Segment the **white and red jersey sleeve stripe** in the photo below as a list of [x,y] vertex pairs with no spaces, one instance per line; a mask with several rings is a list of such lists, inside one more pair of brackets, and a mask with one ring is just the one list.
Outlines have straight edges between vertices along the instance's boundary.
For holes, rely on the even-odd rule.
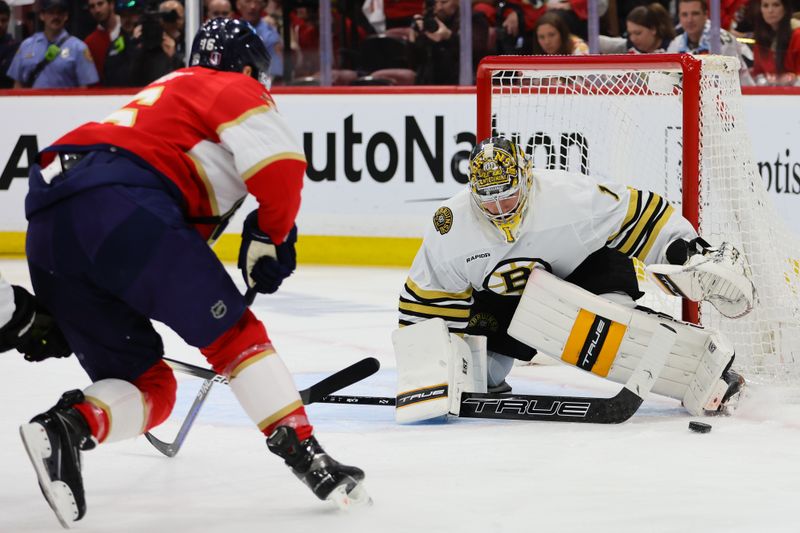
[[238,73],[217,71],[200,67],[192,67],[173,72],[143,89],[128,104],[99,123],[87,123],[54,142],[53,149],[66,151],[116,146],[139,157],[176,186],[183,196],[187,219],[196,223],[198,230],[206,237],[213,232],[215,222],[230,216],[250,191],[259,201],[259,226],[278,243],[282,242],[294,223],[300,204],[300,194],[306,163],[301,145],[277,110],[270,94],[256,80]]

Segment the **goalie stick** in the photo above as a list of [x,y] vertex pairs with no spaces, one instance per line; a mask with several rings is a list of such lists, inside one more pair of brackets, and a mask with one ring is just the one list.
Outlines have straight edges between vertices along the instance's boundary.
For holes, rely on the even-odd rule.
[[[643,401],[643,397],[624,387],[618,394],[610,398],[583,397],[494,393],[461,393],[459,418],[506,419],[532,421],[576,422],[607,424],[614,424],[626,421],[636,412]],[[318,403],[328,403],[356,405],[396,406],[397,401],[395,397],[328,395],[320,399]]]
[[[617,395],[611,398],[580,397],[549,395],[536,395],[493,393],[462,393],[458,417],[469,418],[504,419],[535,421],[576,422],[607,424],[621,423],[628,419],[636,412],[643,401],[642,397],[624,387]],[[343,395],[329,395],[320,399],[320,403],[331,403],[353,405],[365,405],[396,406],[397,400],[393,397],[355,396]]]
[[[656,329],[642,357],[625,385],[619,393],[610,398],[545,395],[531,395],[463,392],[460,398],[458,416],[465,418],[508,419],[512,420],[612,424],[624,422],[633,416],[654,384],[677,337],[676,331],[668,325],[660,323],[661,328]],[[397,398],[363,396],[329,395],[320,399],[320,403],[337,403],[355,405],[377,405],[396,406]],[[415,400],[414,396],[404,396],[403,401]]]
[[[195,399],[175,438],[172,442],[164,442],[148,432],[144,436],[155,448],[168,457],[174,457],[180,449],[214,383],[228,384],[228,380],[223,376],[216,373],[212,370],[167,358],[163,358],[173,369],[205,380],[201,386]],[[377,359],[370,357],[361,360],[333,374],[305,389],[299,391],[301,399],[304,405],[315,403],[334,392],[364,379],[377,372],[381,366]]]

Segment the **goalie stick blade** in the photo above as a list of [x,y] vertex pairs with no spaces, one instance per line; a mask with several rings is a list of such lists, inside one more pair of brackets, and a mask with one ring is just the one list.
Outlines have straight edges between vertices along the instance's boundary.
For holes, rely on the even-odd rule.
[[314,403],[318,403],[325,397],[337,391],[347,387],[368,377],[376,373],[380,368],[380,363],[375,357],[369,357],[361,360],[337,372],[304,390],[300,391],[300,395],[304,405]]
[[459,416],[465,418],[476,418],[583,423],[617,424],[627,420],[638,410],[644,399],[625,387],[616,396],[609,398],[502,394],[462,393]]

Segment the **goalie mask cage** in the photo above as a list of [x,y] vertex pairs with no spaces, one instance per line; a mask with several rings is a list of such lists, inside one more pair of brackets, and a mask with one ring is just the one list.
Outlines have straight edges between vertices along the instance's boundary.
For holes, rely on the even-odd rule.
[[738,59],[720,56],[695,56],[670,54],[612,56],[499,56],[484,59],[478,67],[477,82],[478,141],[495,134],[511,138],[534,158],[534,167],[577,171],[601,180],[616,181],[660,194],[675,205],[709,243],[730,242],[743,253],[757,292],[753,312],[737,320],[726,319],[708,304],[681,303],[645,282],[647,305],[721,331],[733,342],[737,352],[735,365],[750,381],[786,385],[794,397],[800,384],[800,250],[798,240],[775,211],[753,162],[741,102]]

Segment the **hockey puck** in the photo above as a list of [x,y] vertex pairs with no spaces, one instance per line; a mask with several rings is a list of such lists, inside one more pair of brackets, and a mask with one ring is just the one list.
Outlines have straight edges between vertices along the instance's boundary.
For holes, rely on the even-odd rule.
[[709,424],[701,422],[691,421],[688,426],[691,431],[699,433],[709,433],[713,427]]

